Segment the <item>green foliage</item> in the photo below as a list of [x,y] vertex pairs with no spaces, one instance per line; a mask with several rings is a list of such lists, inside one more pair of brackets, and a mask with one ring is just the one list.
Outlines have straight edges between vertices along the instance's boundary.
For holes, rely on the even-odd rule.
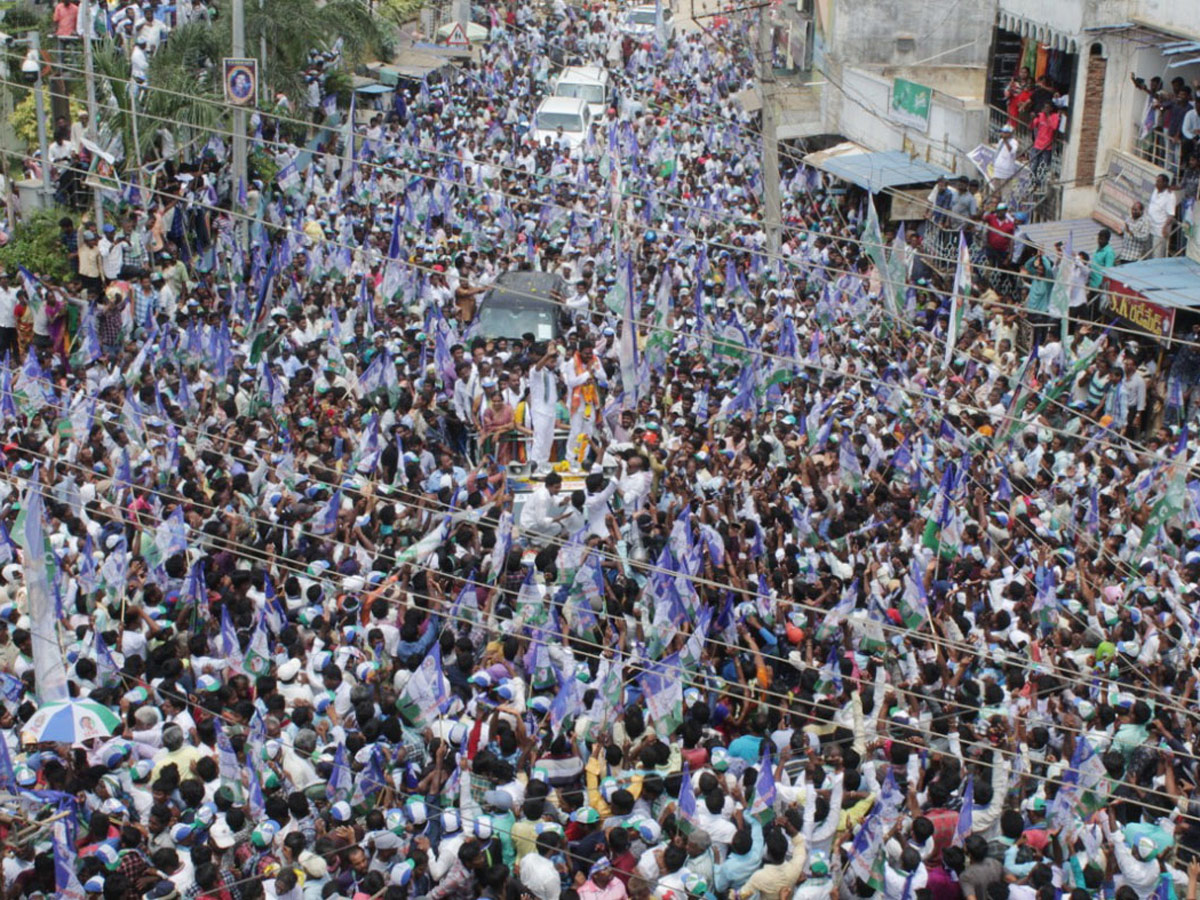
[[353,87],[353,78],[351,74],[343,69],[329,73],[325,83],[326,91],[336,96],[339,108],[347,110],[350,104]]
[[[305,79],[309,50],[331,48],[337,38],[342,41],[341,51],[345,65],[352,70],[357,63],[377,55],[385,43],[377,21],[362,0],[330,0],[322,5],[313,0],[264,0],[261,9],[257,3],[247,3],[245,9],[246,51],[251,55],[259,57],[262,37],[266,37],[266,59],[259,61],[272,92],[282,92],[290,98],[294,109],[304,109]],[[230,49],[230,0],[220,0],[219,11],[214,27],[226,50]]]
[[23,4],[4,4],[4,11],[1,28],[6,32],[15,36],[23,37],[25,32],[36,30],[43,33],[49,33],[52,25],[52,11],[47,14],[40,14],[32,6]]
[[418,18],[420,11],[425,4],[425,0],[381,0],[377,7],[380,15],[397,25],[404,25]]
[[[176,31],[152,59],[149,81],[153,87],[143,92],[139,101],[138,140],[142,160],[151,157],[156,131],[166,122],[171,122],[178,138],[182,139],[187,129],[222,130],[223,102],[211,76],[211,53],[221,52],[210,27],[203,23],[192,23]],[[128,158],[134,145],[133,116],[127,84],[131,74],[129,60],[113,42],[107,40],[96,45],[94,63],[95,71],[106,79],[101,103],[107,107],[103,120],[113,136],[119,136]]]
[[[38,142],[37,133],[36,102],[35,90],[24,90],[24,97],[15,105],[11,122],[14,134],[30,148],[35,148]],[[53,142],[53,124],[50,120],[51,99],[48,87],[43,85],[43,98],[47,115],[47,140]],[[84,108],[84,104],[71,97],[69,104],[71,121],[73,121]]]
[[264,185],[273,185],[279,168],[273,156],[263,150],[259,149],[248,153],[248,168],[250,180],[260,179]]
[[67,280],[72,274],[66,253],[59,240],[60,230],[58,224],[63,215],[71,215],[58,207],[38,211],[18,225],[11,241],[0,250],[0,267],[14,269],[18,265],[23,266],[36,275],[60,282]]

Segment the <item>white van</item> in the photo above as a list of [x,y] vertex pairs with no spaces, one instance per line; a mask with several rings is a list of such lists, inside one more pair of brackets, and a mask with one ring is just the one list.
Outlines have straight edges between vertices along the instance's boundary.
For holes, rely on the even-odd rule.
[[592,120],[591,108],[584,99],[551,96],[543,100],[535,113],[533,133],[533,139],[540,147],[548,136],[553,141],[558,141],[558,129],[561,129],[571,148],[575,148],[581,145],[587,136]]
[[610,88],[610,77],[607,69],[597,66],[575,66],[565,68],[555,81],[553,96],[585,100],[590,108],[593,120],[603,116],[608,104]]

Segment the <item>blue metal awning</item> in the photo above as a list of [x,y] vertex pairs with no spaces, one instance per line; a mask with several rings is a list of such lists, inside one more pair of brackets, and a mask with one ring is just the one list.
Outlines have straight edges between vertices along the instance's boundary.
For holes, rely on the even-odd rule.
[[1104,274],[1143,295],[1147,300],[1164,306],[1189,309],[1200,308],[1200,263],[1185,257],[1174,257],[1162,259],[1149,259],[1108,268]]
[[943,177],[951,174],[948,170],[911,157],[904,150],[877,152],[847,152],[836,155],[809,154],[804,161],[842,180],[849,182],[876,193],[887,188],[932,183]]

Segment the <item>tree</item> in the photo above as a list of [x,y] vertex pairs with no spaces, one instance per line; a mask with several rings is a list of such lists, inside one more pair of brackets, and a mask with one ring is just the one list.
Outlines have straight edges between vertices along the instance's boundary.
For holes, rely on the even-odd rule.
[[100,123],[105,132],[109,151],[120,158],[151,159],[157,130],[167,127],[177,132],[177,139],[184,138],[189,130],[208,133],[227,129],[226,113],[210,55],[220,50],[207,23],[194,23],[177,30],[152,59],[147,87],[139,92],[137,133],[139,154],[134,158],[128,151],[134,150],[134,126],[131,103],[131,72],[128,57],[111,41],[98,42],[94,54],[94,68],[102,83]]
[[[164,127],[175,128],[181,144],[186,142],[189,130],[227,136],[231,129],[231,116],[220,84],[222,60],[232,55],[230,0],[221,0],[213,19],[196,21],[173,30],[151,60],[147,87],[141,92],[138,107],[138,140],[143,160],[150,157],[157,131]],[[261,0],[248,0],[245,12],[247,54],[259,59],[260,71],[273,92],[288,95],[294,109],[304,109],[309,52],[339,49],[344,66],[350,67],[382,50],[385,42],[378,24],[362,0],[330,0],[322,5],[315,0]],[[134,148],[132,112],[128,87],[131,79],[129,60],[117,44],[106,40],[97,44],[94,56],[96,73],[108,87],[103,91],[101,120],[122,152]],[[260,58],[263,36],[266,40],[266,60]]]

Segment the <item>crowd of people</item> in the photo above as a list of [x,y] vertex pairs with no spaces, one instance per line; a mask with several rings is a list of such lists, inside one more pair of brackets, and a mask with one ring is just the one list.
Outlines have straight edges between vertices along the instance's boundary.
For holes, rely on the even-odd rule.
[[[100,222],[63,219],[62,248],[77,276],[61,284],[25,269],[0,276],[0,415],[5,431],[0,499],[0,850],[6,899],[62,894],[118,900],[646,900],[1054,900],[1195,898],[1200,870],[1200,742],[1196,733],[1200,535],[1192,478],[1200,328],[1160,357],[1103,308],[1103,284],[1083,258],[1037,252],[1016,272],[1004,266],[1005,212],[949,197],[936,214],[964,224],[951,259],[926,250],[920,228],[879,221],[876,202],[785,156],[782,245],[775,253],[764,223],[757,123],[734,99],[754,81],[747,17],[633,40],[614,9],[517,5],[495,12],[479,55],[400,93],[393,109],[359,127],[348,110],[307,149],[285,139],[312,119],[255,116],[256,147],[275,156],[276,179],[238,184],[216,137],[197,159],[173,159]],[[551,59],[606,66],[614,95],[585,140],[530,139],[534,108],[552,85]],[[562,276],[561,316],[542,333],[486,334],[477,302],[502,275],[532,271]]]

